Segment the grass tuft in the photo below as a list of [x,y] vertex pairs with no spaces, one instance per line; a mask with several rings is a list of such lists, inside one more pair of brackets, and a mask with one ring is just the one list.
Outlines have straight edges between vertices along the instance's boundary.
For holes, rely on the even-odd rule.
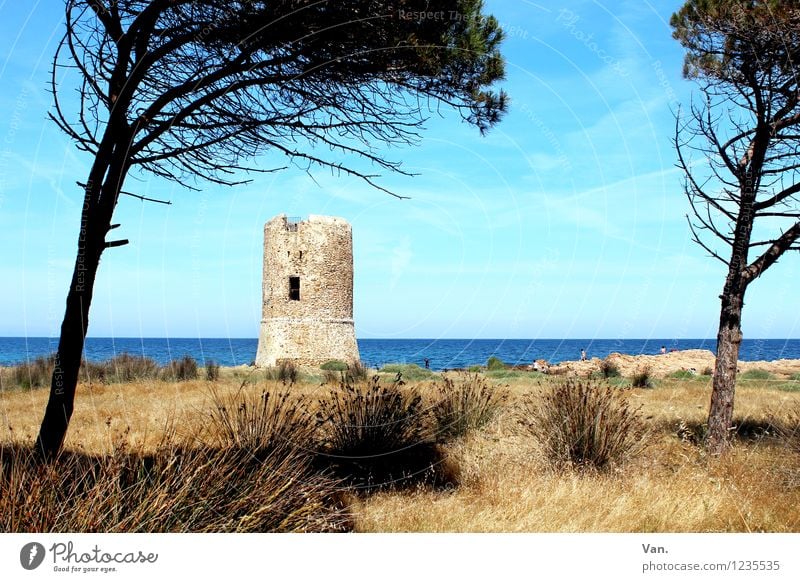
[[600,366],[600,372],[603,378],[607,379],[612,378],[620,377],[621,375],[620,371],[617,365],[611,361],[607,356],[601,361]]
[[436,401],[431,410],[435,423],[437,439],[446,442],[463,436],[472,430],[478,429],[487,423],[496,415],[506,398],[506,394],[490,386],[485,378],[477,374],[460,373],[457,382],[447,376],[440,382],[435,382],[432,387]]
[[182,357],[172,361],[164,367],[161,374],[164,381],[183,381],[194,380],[198,378],[198,366],[196,360],[191,356],[185,355]]
[[529,431],[543,446],[546,457],[553,466],[560,468],[570,466],[580,469],[590,468],[601,470],[618,465],[637,454],[645,447],[647,432],[637,408],[632,408],[623,392],[607,384],[584,381],[567,380],[563,383],[550,385],[538,401],[532,400],[528,402],[523,423]]
[[220,370],[220,366],[213,360],[207,360],[205,367],[205,374],[206,380],[210,381],[215,382],[219,380]]
[[654,380],[649,367],[645,367],[635,372],[631,379],[631,385],[635,388],[654,388]]
[[369,490],[407,486],[421,483],[442,484],[453,480],[452,475],[445,474],[442,454],[435,442],[435,436],[422,406],[422,398],[416,389],[403,389],[398,381],[388,385],[381,383],[378,375],[365,384],[341,383],[327,398],[319,401],[318,423],[321,430],[321,461],[352,486]]
[[258,413],[240,416],[238,403],[232,403],[229,414],[217,412],[212,414],[215,442],[192,439],[179,440],[174,430],[169,431],[154,453],[132,452],[122,443],[109,454],[98,456],[66,451],[46,466],[40,464],[30,447],[7,445],[0,447],[0,528],[6,532],[157,532],[322,532],[347,530],[351,527],[351,518],[338,500],[339,486],[336,481],[314,472],[306,453],[282,444],[283,426],[265,423],[252,427],[250,421],[259,418]]

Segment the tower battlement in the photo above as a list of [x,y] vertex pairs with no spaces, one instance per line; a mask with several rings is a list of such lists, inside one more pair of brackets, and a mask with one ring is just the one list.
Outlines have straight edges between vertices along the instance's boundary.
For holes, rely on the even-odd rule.
[[281,214],[265,223],[262,300],[262,319],[256,359],[256,366],[275,366],[281,361],[289,361],[301,365],[318,365],[332,359],[354,362],[359,360],[353,320],[353,277],[352,228],[343,218],[311,215],[304,221]]

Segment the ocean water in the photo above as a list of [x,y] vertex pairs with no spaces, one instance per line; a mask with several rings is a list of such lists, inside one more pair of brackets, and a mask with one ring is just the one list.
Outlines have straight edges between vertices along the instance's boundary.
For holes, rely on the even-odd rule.
[[[537,359],[545,359],[552,363],[579,359],[581,349],[585,349],[588,357],[604,357],[613,352],[629,354],[658,354],[662,345],[669,349],[707,349],[715,352],[717,341],[703,339],[476,339],[358,339],[361,361],[372,368],[389,363],[415,363],[423,366],[425,358],[430,359],[430,368],[437,370],[459,368],[486,363],[489,357],[496,356],[508,364],[528,364]],[[223,366],[247,364],[254,362],[258,340],[247,338],[91,338],[86,339],[85,356],[90,361],[105,360],[123,352],[151,357],[161,364],[187,354],[192,356],[201,363],[212,360]],[[57,338],[40,338],[0,337],[0,365],[11,365],[54,352],[57,346]],[[744,339],[739,359],[750,360],[800,359],[800,339]]]

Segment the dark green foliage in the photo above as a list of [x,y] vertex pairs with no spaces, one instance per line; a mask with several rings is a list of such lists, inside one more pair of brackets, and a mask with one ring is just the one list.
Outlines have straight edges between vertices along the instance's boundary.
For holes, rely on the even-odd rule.
[[387,385],[381,383],[378,375],[366,384],[356,385],[341,383],[327,398],[320,401],[318,417],[321,434],[319,463],[329,469],[355,487],[368,489],[403,486],[421,482],[440,484],[451,480],[452,476],[443,473],[442,454],[435,442],[435,437],[422,404],[422,398],[416,390],[402,387],[398,382]]
[[567,380],[563,383],[550,385],[538,400],[532,400],[527,403],[523,424],[542,445],[546,458],[556,467],[570,466],[580,468],[605,469],[621,463],[641,451],[645,446],[647,433],[638,409],[631,407],[623,391],[607,384],[588,381]]
[[704,376],[712,376],[714,372],[712,368],[711,367],[707,367],[703,369],[702,374]]
[[773,69],[775,80],[782,76],[796,77],[796,65],[798,54],[797,36],[793,33],[800,27],[800,3],[795,0],[688,0],[671,18],[670,23],[673,29],[673,36],[686,50],[684,73],[687,78],[701,77],[731,84],[745,84],[751,82],[743,73],[749,71],[753,74],[760,69]]
[[432,385],[435,402],[431,409],[435,422],[437,438],[442,441],[451,441],[483,426],[495,416],[505,400],[505,394],[497,389],[489,386],[486,379],[477,374],[468,374],[460,373],[456,380],[446,377]]
[[493,371],[504,370],[506,369],[506,364],[500,359],[492,355],[487,361],[486,366],[487,370]]

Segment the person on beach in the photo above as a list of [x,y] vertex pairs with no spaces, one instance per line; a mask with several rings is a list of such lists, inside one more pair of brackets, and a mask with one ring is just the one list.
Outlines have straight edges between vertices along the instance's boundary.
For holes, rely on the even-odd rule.
[[424,358],[424,365],[425,369],[430,369],[430,359],[428,358]]
[[581,361],[586,361],[587,359],[586,353],[585,349],[581,349],[581,353],[580,358]]
[[666,354],[666,347],[662,345],[660,351],[661,355]]

